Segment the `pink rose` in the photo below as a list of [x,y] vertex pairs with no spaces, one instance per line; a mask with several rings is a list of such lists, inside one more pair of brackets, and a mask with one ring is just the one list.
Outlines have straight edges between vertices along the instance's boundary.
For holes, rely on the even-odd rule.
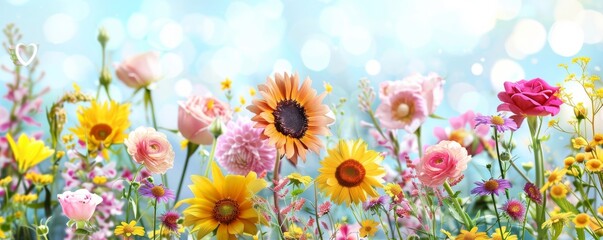
[[136,89],[142,88],[148,86],[148,85],[161,79],[163,75],[162,68],[159,58],[159,54],[155,52],[146,52],[127,59],[117,67],[116,72],[117,77],[125,84],[129,87]]
[[164,174],[167,170],[172,168],[173,166],[175,154],[170,143],[167,139],[166,135],[160,132],[158,132],[153,128],[139,127],[131,132],[124,142],[127,148],[127,151],[136,163],[142,164],[151,172],[157,174]]
[[457,180],[462,174],[471,158],[467,153],[467,150],[458,143],[454,141],[442,141],[435,145],[431,146],[427,148],[424,155],[420,160],[416,167],[417,175],[418,178],[424,185],[432,187],[438,187],[444,184],[445,181],[450,180]]
[[191,96],[186,102],[179,102],[178,119],[178,128],[182,135],[191,142],[196,144],[207,145],[212,144],[213,140],[213,136],[208,129],[209,126],[216,118],[221,117],[222,121],[226,123],[231,119],[231,112],[228,105],[212,97]]
[[411,90],[404,90],[393,93],[383,100],[376,110],[375,117],[379,119],[383,127],[392,130],[399,129],[403,129],[410,133],[414,133],[426,119],[428,115],[428,110],[424,99],[419,91]]
[[87,221],[91,218],[95,211],[97,205],[103,201],[101,197],[95,194],[91,193],[85,189],[80,189],[74,192],[67,191],[62,194],[58,194],[58,200],[62,206],[63,212],[69,219],[76,221]]
[[514,83],[512,82],[505,82],[504,85],[505,91],[498,94],[498,98],[503,102],[497,108],[498,111],[509,111],[514,113],[515,115],[511,117],[519,127],[526,116],[544,116],[548,115],[555,116],[560,110],[560,106],[563,102],[555,95],[559,89],[558,87],[553,87],[543,80],[538,78],[527,81],[528,80],[522,80]]
[[418,91],[423,98],[429,115],[434,113],[437,107],[441,104],[444,94],[443,89],[444,79],[435,73],[431,73],[427,76],[423,76],[419,74],[410,75],[402,80],[390,81],[385,81],[380,84],[379,97],[383,100],[400,91],[409,90]]

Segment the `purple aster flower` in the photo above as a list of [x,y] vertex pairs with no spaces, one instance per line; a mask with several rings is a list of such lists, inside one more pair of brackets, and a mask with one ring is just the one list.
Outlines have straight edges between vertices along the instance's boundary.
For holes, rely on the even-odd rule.
[[524,191],[529,199],[538,204],[542,204],[542,195],[539,190],[539,188],[532,183],[531,182],[527,182],[524,187]]
[[501,209],[512,219],[519,222],[523,221],[523,219],[525,212],[525,207],[522,202],[518,201],[520,200],[515,200],[511,199],[513,200],[508,200]]
[[484,196],[487,195],[495,194],[498,196],[499,192],[509,188],[511,187],[511,183],[508,181],[504,179],[491,179],[483,182],[476,182],[474,183],[478,186],[471,190],[471,194],[476,194]]
[[231,173],[241,175],[245,175],[252,171],[259,173],[271,171],[274,167],[276,152],[276,148],[270,144],[268,139],[263,139],[263,129],[259,128],[254,128],[254,123],[247,119],[239,119],[237,122],[230,121],[225,129],[225,132],[218,138],[215,156],[220,165]]
[[175,211],[169,211],[160,216],[160,218],[161,224],[166,228],[173,232],[177,232],[178,228],[178,221],[180,217],[179,213]]
[[379,207],[384,205],[387,198],[385,196],[381,196],[377,198],[372,198],[367,202],[363,203],[363,209],[366,211],[371,210],[375,210]]
[[476,127],[480,125],[489,125],[493,127],[495,127],[498,132],[503,132],[508,130],[515,131],[517,128],[517,123],[511,119],[500,115],[484,116],[480,115],[476,117],[475,116],[476,126],[475,124]]
[[140,186],[139,192],[141,195],[146,197],[155,199],[158,202],[162,202],[166,203],[170,200],[173,200],[175,197],[174,193],[172,190],[165,188],[162,184],[160,185],[154,185],[154,184],[144,180],[144,184]]

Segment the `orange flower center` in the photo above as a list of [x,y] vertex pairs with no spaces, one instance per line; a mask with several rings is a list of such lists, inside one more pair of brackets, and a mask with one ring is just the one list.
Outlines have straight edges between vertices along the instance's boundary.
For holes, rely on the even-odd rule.
[[128,225],[123,226],[123,230],[125,234],[132,233],[134,232],[134,227],[128,224]]
[[562,196],[564,194],[563,187],[559,186],[555,186],[551,188],[551,194],[554,196]]
[[601,161],[595,160],[591,161],[589,161],[593,163],[590,163],[591,168],[596,169],[598,169],[601,165]]
[[491,120],[492,124],[501,126],[504,125],[504,119],[502,117],[498,116],[492,116]]
[[551,173],[549,177],[548,178],[548,182],[554,182],[557,178],[557,173]]
[[157,185],[159,186],[154,186],[151,190],[152,195],[156,198],[163,197],[165,193],[165,189],[161,186]]
[[217,202],[216,203],[213,209],[213,218],[217,221],[224,224],[228,224],[235,220],[238,216],[240,212],[238,203],[237,202],[230,199],[222,199]]
[[365,177],[366,171],[363,165],[355,160],[351,159],[343,162],[336,168],[335,176],[341,186],[348,187],[354,187],[360,185]]
[[463,129],[459,129],[452,131],[450,134],[449,140],[454,141],[458,143],[462,146],[464,145],[465,139],[469,134]]
[[93,126],[90,131],[90,135],[94,137],[95,139],[99,141],[104,141],[112,132],[112,127],[106,124],[101,123]]
[[283,100],[279,102],[278,101],[276,109],[272,113],[274,117],[275,121],[275,127],[277,131],[284,135],[294,138],[302,138],[305,134],[308,129],[308,117],[303,106],[300,105],[297,101],[293,100]]
[[492,192],[493,191],[497,190],[499,186],[499,183],[495,180],[489,180],[485,182],[484,187],[487,190]]
[[578,224],[587,224],[589,220],[587,215],[585,214],[581,214],[577,215],[575,219]]
[[477,237],[476,234],[475,234],[472,232],[468,232],[464,234],[464,238],[462,239],[467,240],[473,240]]

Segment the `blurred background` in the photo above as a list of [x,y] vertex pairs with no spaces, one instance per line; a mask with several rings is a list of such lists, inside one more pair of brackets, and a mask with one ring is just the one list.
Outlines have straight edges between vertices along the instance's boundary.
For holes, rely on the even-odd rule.
[[[591,56],[590,72],[601,71],[603,44],[603,1],[589,0],[567,0],[533,1],[512,0],[340,1],[334,0],[312,1],[275,0],[261,1],[178,1],[158,0],[136,1],[100,0],[89,1],[79,0],[0,0],[0,25],[15,23],[24,35],[22,43],[38,43],[39,68],[47,73],[39,88],[50,86],[51,91],[44,96],[44,107],[48,106],[76,82],[86,92],[95,95],[101,64],[101,49],[96,39],[99,27],[105,27],[110,36],[108,47],[111,66],[134,54],[149,51],[160,51],[165,77],[153,87],[159,125],[169,129],[177,129],[178,102],[193,94],[212,94],[224,99],[219,83],[227,77],[233,80],[233,107],[241,95],[250,102],[249,89],[265,81],[266,77],[276,72],[298,72],[302,77],[309,76],[314,80],[313,87],[322,92],[324,82],[331,83],[333,91],[326,100],[333,103],[346,97],[345,116],[357,120],[343,122],[352,128],[343,128],[342,136],[354,137],[366,134],[358,125],[358,120],[367,117],[357,109],[358,79],[369,78],[375,88],[381,81],[399,79],[416,72],[424,74],[435,71],[446,78],[445,100],[436,112],[439,116],[454,117],[468,110],[493,115],[499,102],[495,94],[501,90],[503,82],[540,77],[553,84],[562,82],[567,73],[557,65],[578,56]],[[114,76],[110,96],[121,101],[132,99],[135,104],[131,118],[133,128],[148,124],[144,117],[141,93],[131,99],[133,92]],[[566,150],[553,151],[555,144],[566,144],[569,140],[551,131],[553,140],[549,144],[549,160],[561,162]],[[432,126],[448,126],[448,121],[430,119],[427,123],[423,141],[434,144],[436,138],[431,135]],[[518,145],[528,142],[526,128],[516,134]],[[189,166],[189,174],[198,173],[205,167],[199,161]],[[520,162],[529,160],[527,147],[518,148]],[[8,54],[0,52],[0,65],[12,66]],[[179,177],[183,162],[178,160],[170,174]],[[562,109],[561,123],[573,115],[571,109]],[[303,174],[314,175],[315,167],[297,169]],[[0,82],[8,82],[12,76],[0,71]],[[70,112],[67,128],[76,124],[74,113]],[[175,146],[179,146],[180,136],[169,134]],[[177,159],[184,159],[185,150],[177,150]],[[478,158],[473,164],[482,165],[490,160]],[[7,91],[2,83],[0,94],[4,95]],[[39,113],[38,120],[45,123],[44,115]],[[476,178],[486,178],[486,174],[476,173]],[[8,103],[2,99],[0,105]],[[244,110],[242,115],[250,115]]]

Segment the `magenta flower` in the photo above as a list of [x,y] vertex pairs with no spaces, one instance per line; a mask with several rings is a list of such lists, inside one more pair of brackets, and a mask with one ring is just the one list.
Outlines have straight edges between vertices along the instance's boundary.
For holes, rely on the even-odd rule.
[[424,99],[420,91],[409,89],[396,92],[387,98],[382,100],[375,113],[375,117],[379,119],[383,127],[392,130],[399,129],[403,129],[410,133],[414,133],[428,117],[429,113]]
[[517,130],[517,126],[516,122],[509,118],[499,115],[486,116],[478,115],[475,119],[476,123],[475,126],[476,127],[483,125],[488,125],[492,127],[495,127],[498,132],[502,132],[510,130],[513,131]]
[[434,127],[434,134],[440,141],[445,140],[454,141],[465,147],[470,155],[476,155],[480,153],[484,150],[484,142],[494,147],[494,140],[489,140],[489,127],[485,125],[476,126],[475,113],[470,110],[457,117],[453,117],[449,119],[451,128]]
[[542,204],[542,195],[540,192],[538,187],[532,183],[531,182],[527,182],[524,187],[524,191],[529,199],[538,204]]
[[80,189],[74,192],[67,191],[57,196],[58,200],[62,207],[63,213],[70,219],[76,221],[88,221],[92,216],[96,210],[96,206],[104,200],[99,196],[92,193],[85,189]]
[[162,226],[166,228],[172,232],[177,232],[178,230],[178,220],[180,217],[179,213],[175,211],[169,211],[160,216],[160,219]]
[[368,201],[363,203],[363,209],[366,211],[371,210],[376,211],[380,206],[384,206],[386,199],[387,199],[386,196],[379,196],[381,197],[372,198]]
[[525,212],[525,207],[522,202],[518,201],[520,200],[515,200],[511,199],[513,200],[508,200],[501,209],[512,219],[519,222],[523,221],[524,216]]
[[519,127],[526,116],[545,116],[549,115],[554,116],[559,113],[561,104],[564,103],[555,95],[559,91],[559,87],[550,86],[547,82],[539,78],[536,78],[531,80],[523,80],[516,82],[505,82],[504,85],[505,91],[498,93],[498,99],[503,102],[497,108],[498,111],[505,111],[512,112],[516,115],[510,117],[516,122]]
[[480,182],[476,182],[474,183],[478,186],[471,190],[471,194],[476,194],[484,196],[494,194],[498,196],[499,192],[504,191],[509,188],[511,187],[511,183],[508,181],[504,179],[491,179],[486,181]]
[[220,165],[233,174],[245,175],[251,171],[258,173],[266,172],[270,171],[274,168],[276,152],[276,148],[270,144],[268,139],[263,139],[263,129],[259,128],[254,128],[254,123],[247,119],[242,120],[240,119],[235,122],[234,121],[228,122],[225,132],[218,138],[215,156]]
[[417,177],[424,185],[435,188],[441,186],[448,180],[453,181],[461,177],[471,158],[467,153],[466,149],[462,147],[457,142],[451,141],[442,141],[435,145],[431,146],[427,148],[424,155],[416,166]]
[[165,188],[162,184],[160,185],[154,185],[154,184],[144,180],[144,184],[140,186],[139,192],[141,195],[146,197],[155,199],[158,203],[161,202],[167,203],[169,201],[175,199],[175,196],[172,190]]

